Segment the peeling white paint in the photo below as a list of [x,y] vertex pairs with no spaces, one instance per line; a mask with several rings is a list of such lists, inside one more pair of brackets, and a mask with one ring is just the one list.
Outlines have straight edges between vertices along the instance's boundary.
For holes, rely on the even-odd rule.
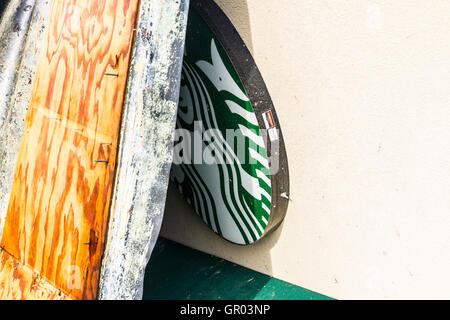
[[170,169],[173,155],[173,139],[177,110],[181,70],[188,6],[188,0],[142,0],[140,4],[140,12],[131,66],[122,124],[118,164],[108,236],[102,268],[100,286],[100,299],[141,299],[145,269],[158,236],[163,216]]

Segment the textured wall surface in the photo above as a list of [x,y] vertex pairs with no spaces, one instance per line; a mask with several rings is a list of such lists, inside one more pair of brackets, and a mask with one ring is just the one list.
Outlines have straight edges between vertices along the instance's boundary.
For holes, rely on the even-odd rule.
[[174,188],[170,189],[162,235],[166,237],[309,289],[337,298],[450,298],[448,271],[450,267],[450,143],[450,128],[448,124],[450,112],[450,33],[450,1],[438,1],[298,0],[216,0],[232,20],[252,52],[270,91],[282,126],[289,160],[291,179],[291,201],[285,222],[279,230],[254,246],[240,247],[224,242],[208,229],[183,201]]

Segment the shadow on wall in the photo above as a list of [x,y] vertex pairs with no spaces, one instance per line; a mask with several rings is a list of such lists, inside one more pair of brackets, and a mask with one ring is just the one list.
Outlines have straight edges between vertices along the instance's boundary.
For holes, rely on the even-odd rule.
[[253,55],[253,47],[251,27],[249,12],[247,2],[247,0],[215,0],[216,4],[220,7],[231,21],[244,41],[248,48]]
[[238,263],[243,266],[270,276],[273,276],[272,264],[270,251],[276,244],[283,229],[283,225],[273,232],[254,244],[247,246],[242,246],[231,243],[223,239],[206,226],[203,221],[186,202],[178,192],[174,183],[170,182],[168,191],[164,218],[161,231],[161,236],[174,241],[232,262]]

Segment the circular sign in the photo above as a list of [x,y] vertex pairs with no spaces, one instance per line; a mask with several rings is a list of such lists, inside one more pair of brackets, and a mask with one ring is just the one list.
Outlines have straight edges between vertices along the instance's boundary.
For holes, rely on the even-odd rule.
[[174,162],[171,177],[186,200],[209,227],[223,238],[237,244],[246,245],[254,243],[273,230],[281,223],[285,216],[289,199],[289,178],[286,154],[277,116],[263,80],[246,46],[224,13],[211,1],[193,0],[189,13],[175,142]]

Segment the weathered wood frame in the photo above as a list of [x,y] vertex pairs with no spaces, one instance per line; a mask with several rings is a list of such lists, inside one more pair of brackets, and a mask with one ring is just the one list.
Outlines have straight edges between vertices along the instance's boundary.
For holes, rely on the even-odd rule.
[[[118,158],[116,181],[114,186],[107,244],[102,261],[99,295],[99,299],[140,299],[142,294],[144,272],[161,226],[173,149],[173,134],[177,110],[179,87],[179,79],[184,47],[184,40],[189,0],[140,0],[140,7],[127,93],[124,106]],[[7,116],[0,125],[0,170],[2,174],[0,181],[0,236],[2,235],[4,218],[9,200],[16,161],[31,93],[31,83],[36,69],[40,46],[48,19],[51,0],[29,0],[33,9],[31,19],[23,19],[22,30],[29,31],[25,38],[16,40],[20,48],[17,53],[13,68],[19,71],[12,84],[10,81],[12,96],[0,97],[7,107]],[[27,1],[14,0],[18,5]]]

